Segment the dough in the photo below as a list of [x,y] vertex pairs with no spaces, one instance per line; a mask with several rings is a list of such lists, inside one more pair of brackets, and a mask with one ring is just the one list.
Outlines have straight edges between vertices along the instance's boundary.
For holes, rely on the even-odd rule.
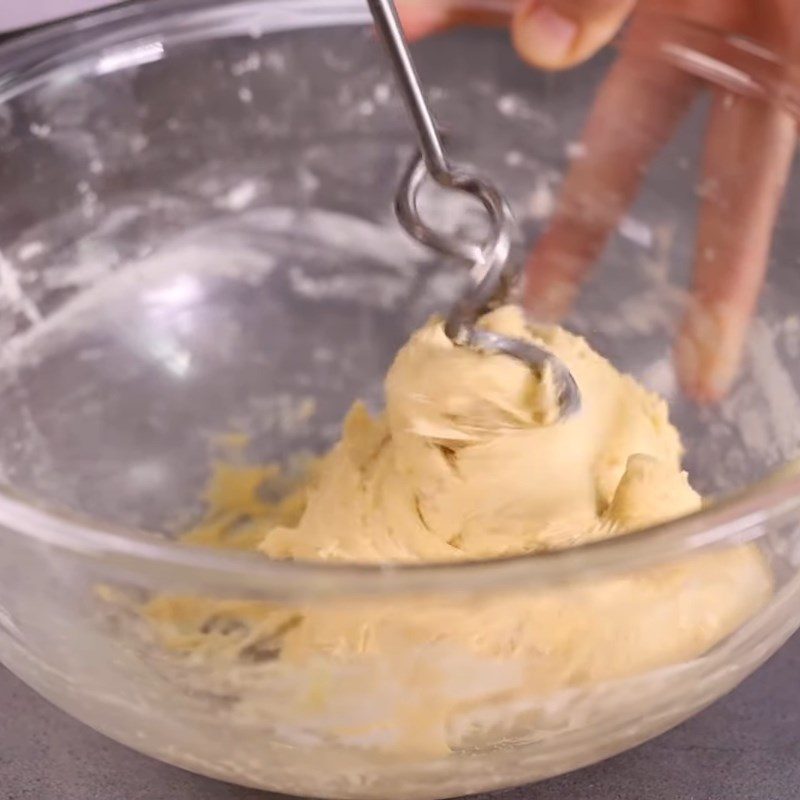
[[[265,473],[226,471],[213,497],[217,513],[188,537],[193,543],[254,549],[271,558],[374,563],[452,562],[548,551],[615,536],[698,510],[702,502],[681,470],[681,444],[664,401],[619,372],[578,337],[558,328],[529,329],[519,309],[507,306],[485,316],[480,324],[492,331],[531,339],[556,354],[573,372],[582,393],[582,412],[558,422],[551,374],[538,377],[509,357],[483,355],[451,345],[437,319],[417,331],[398,355],[386,378],[386,412],[374,418],[357,402],[346,419],[341,441],[311,469],[306,485],[274,507],[257,498],[256,488]],[[564,586],[494,589],[482,595],[342,599],[321,604],[292,606],[183,597],[158,597],[145,610],[159,644],[198,663],[259,668],[255,700],[241,686],[241,713],[261,714],[344,743],[418,757],[438,756],[464,744],[464,722],[481,715],[493,737],[513,737],[515,723],[528,736],[546,700],[577,687],[594,687],[699,657],[735,630],[768,601],[773,581],[760,551],[750,544],[686,557],[679,561],[600,580],[575,580]],[[263,688],[280,675],[282,689],[272,697]],[[528,723],[506,710],[510,705],[527,709]]]
[[261,550],[271,557],[366,562],[448,561],[506,556],[571,546],[696,511],[702,502],[681,471],[681,442],[669,420],[667,405],[590,349],[585,340],[554,327],[531,333],[519,308],[508,306],[484,316],[482,326],[491,331],[531,339],[557,355],[571,369],[583,396],[582,412],[565,421],[552,423],[559,416],[550,374],[538,381],[524,364],[505,356],[487,356],[451,344],[438,320],[423,327],[400,352],[386,379],[386,413],[375,420],[358,402],[346,418],[342,440],[324,461],[298,526],[266,531]]

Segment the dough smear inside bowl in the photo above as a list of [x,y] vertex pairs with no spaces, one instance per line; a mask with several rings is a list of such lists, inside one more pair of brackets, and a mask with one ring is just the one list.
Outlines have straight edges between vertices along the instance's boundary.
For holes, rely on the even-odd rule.
[[[552,377],[546,368],[539,377],[511,357],[483,355],[451,344],[437,318],[418,329],[399,353],[386,378],[386,411],[374,417],[357,401],[345,419],[341,441],[309,467],[296,489],[274,504],[260,499],[261,484],[277,473],[267,468],[223,469],[210,493],[207,518],[184,537],[194,545],[251,550],[254,558],[389,565],[476,560],[544,553],[628,533],[699,510],[703,502],[681,467],[682,446],[664,401],[612,366],[579,337],[557,327],[530,327],[519,309],[506,306],[488,314],[480,322],[487,330],[531,340],[564,360],[582,391],[583,409],[559,423]],[[486,745],[535,730],[544,703],[563,692],[604,685],[697,658],[728,636],[767,603],[772,591],[771,571],[755,545],[741,545],[614,577],[479,596],[355,599],[310,607],[161,595],[141,607],[150,639],[166,653],[172,670],[187,665],[206,690],[233,692],[240,714],[277,716],[294,727],[400,758],[440,756],[476,741]],[[277,684],[288,690],[276,698]]]

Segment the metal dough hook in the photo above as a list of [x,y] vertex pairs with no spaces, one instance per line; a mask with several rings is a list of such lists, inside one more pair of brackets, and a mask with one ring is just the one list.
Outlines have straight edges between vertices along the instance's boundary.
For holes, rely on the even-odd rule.
[[[543,349],[527,341],[489,332],[476,327],[477,321],[485,312],[506,302],[518,276],[518,268],[511,263],[510,255],[514,226],[512,213],[504,197],[491,183],[461,168],[451,165],[445,153],[439,129],[428,107],[394,4],[393,0],[367,0],[374,20],[387,48],[398,82],[418,135],[420,152],[404,175],[396,199],[396,209],[399,221],[409,234],[425,245],[443,254],[457,258],[470,264],[471,285],[446,319],[445,332],[454,343],[490,354],[503,354],[525,362],[538,376],[547,364],[553,371],[559,391],[559,405],[562,419],[579,410],[581,402],[579,389],[570,371],[562,361]],[[438,232],[427,225],[419,213],[418,198],[421,188],[429,177],[444,188],[465,193],[479,200],[488,213],[491,231],[486,242],[480,245]]]

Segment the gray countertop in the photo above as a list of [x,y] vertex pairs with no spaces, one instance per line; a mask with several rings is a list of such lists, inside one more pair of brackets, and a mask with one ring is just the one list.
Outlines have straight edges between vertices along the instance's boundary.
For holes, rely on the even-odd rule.
[[[584,770],[531,787],[511,789],[491,795],[492,800],[674,800],[796,800],[800,795],[800,634],[727,698],[678,728],[634,750]],[[209,780],[147,758],[111,741],[55,709],[0,666],[0,800],[266,800],[271,795]]]
[[[728,697],[698,716],[652,742],[593,767],[531,787],[508,790],[491,795],[492,800],[726,800],[795,800],[800,794],[800,634]],[[0,800],[266,800],[271,795],[209,780],[147,758],[109,740],[54,708],[0,667],[0,707],[4,713],[0,733]]]

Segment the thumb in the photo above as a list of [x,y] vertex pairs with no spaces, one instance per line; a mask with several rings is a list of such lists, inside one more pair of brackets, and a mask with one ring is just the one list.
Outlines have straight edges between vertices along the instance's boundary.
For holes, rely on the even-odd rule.
[[636,5],[636,0],[523,0],[515,11],[512,24],[512,35],[516,49],[525,60],[538,67],[553,70],[569,67],[588,59],[612,39]]

